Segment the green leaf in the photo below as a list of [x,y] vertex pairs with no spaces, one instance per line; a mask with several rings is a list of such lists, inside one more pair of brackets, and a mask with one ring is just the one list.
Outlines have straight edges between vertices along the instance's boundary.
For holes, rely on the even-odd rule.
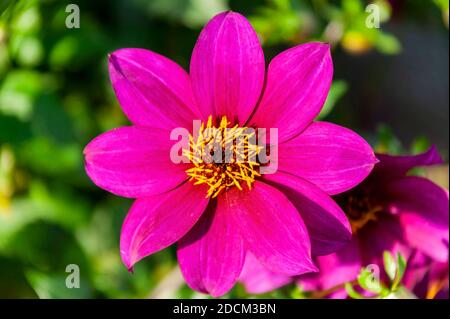
[[414,154],[418,154],[424,152],[430,148],[431,144],[429,140],[424,136],[420,136],[420,137],[415,138],[411,146],[411,153]]
[[347,282],[345,285],[345,289],[347,293],[351,298],[356,299],[364,299],[364,296],[363,296],[354,290],[353,285],[351,283]]
[[44,77],[40,73],[33,71],[19,69],[8,72],[0,87],[0,112],[6,115],[13,115],[22,119],[27,119],[31,117],[33,109],[33,103],[34,99],[44,87],[45,82]]
[[5,10],[15,1],[13,0],[2,0],[2,2],[0,4],[0,15],[2,15]]
[[92,289],[89,283],[85,280],[83,280],[82,268],[80,274],[80,284],[79,288],[68,288],[66,285],[66,279],[68,274],[52,274],[30,270],[26,274],[28,281],[35,291],[39,298],[44,299],[70,299],[93,298]]
[[14,116],[8,116],[0,114],[0,144],[6,143],[13,144],[18,144],[28,139],[31,135],[31,131],[29,125],[25,122],[21,120]]
[[358,0],[343,0],[342,3],[342,8],[345,13],[349,15],[354,16],[359,15],[362,11],[363,13],[363,7],[362,3]]
[[[81,145],[73,143],[61,146],[46,138],[34,138],[24,143],[18,154],[19,162],[36,172],[52,176],[60,175],[61,176],[78,173],[82,168],[83,159],[82,158],[82,150]],[[49,161],[50,157],[53,161]]]
[[396,290],[402,279],[405,272],[406,266],[406,261],[403,256],[399,253],[397,255],[397,270],[394,282],[393,281],[392,288],[391,288],[393,291]]
[[449,0],[434,0],[434,3],[438,6],[439,6],[441,10],[446,11],[444,10],[449,10]]
[[397,54],[401,52],[402,47],[398,39],[394,36],[386,33],[380,32],[379,32],[376,38],[375,43],[375,47],[381,52],[385,54],[392,55],[393,55]]
[[378,142],[375,148],[377,153],[388,153],[392,155],[396,155],[401,154],[403,150],[402,145],[399,139],[395,135],[393,131],[390,127],[385,124],[380,124],[377,129],[377,136]]
[[348,88],[348,84],[345,81],[341,80],[337,80],[332,83],[328,96],[324,105],[320,113],[317,118],[319,120],[324,118],[332,111],[336,104],[342,96],[346,93]]
[[390,252],[386,251],[383,254],[383,258],[385,271],[391,281],[395,279],[397,270],[397,266],[394,258],[391,254]]

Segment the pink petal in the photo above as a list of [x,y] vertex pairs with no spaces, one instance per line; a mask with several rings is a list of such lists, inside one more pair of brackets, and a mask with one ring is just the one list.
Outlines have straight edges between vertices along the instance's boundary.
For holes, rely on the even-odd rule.
[[173,190],[163,194],[137,199],[132,206],[123,224],[121,233],[120,248],[121,256],[124,263],[128,269],[132,268],[134,264],[143,258],[167,247],[177,241],[183,236],[192,228],[206,208],[208,201],[205,197],[206,190],[204,187],[194,186],[190,183],[186,183]]
[[231,119],[238,119],[240,124],[244,124],[252,112],[261,93],[264,80],[265,66],[263,52],[257,36],[249,22],[240,14],[233,12],[224,12],[211,19],[200,34],[192,54],[190,72],[194,93],[204,118],[210,115],[219,116],[225,115]]
[[394,180],[390,182],[386,186],[386,190],[391,198],[389,208],[391,212],[398,216],[404,230],[404,235],[408,242],[425,254],[438,261],[443,262],[448,261],[449,225],[449,201],[448,192],[427,179],[413,176],[408,176],[403,178]]
[[407,262],[407,266],[402,282],[409,290],[414,292],[414,294],[420,298],[425,298],[427,290],[427,285],[423,283],[426,279],[427,273],[430,269],[430,265],[433,264],[433,260],[419,251],[415,251],[412,255]]
[[271,61],[268,68],[267,81],[263,96],[253,117],[250,122],[258,127],[279,129],[279,142],[284,141],[297,135],[304,130],[319,113],[325,101],[331,84],[333,73],[333,67],[330,52],[330,45],[321,43],[310,43],[297,46],[281,53]]
[[304,276],[300,276],[298,281],[305,291],[316,290],[327,290],[356,279],[362,267],[368,266],[362,263],[362,257],[360,253],[360,247],[356,235],[348,244],[336,253],[324,256],[320,256],[315,258],[317,264],[319,268],[319,273],[309,274]]
[[377,160],[369,144],[362,138],[354,132],[346,128],[333,124],[325,122],[314,122],[303,132],[293,139],[285,143],[279,145],[279,149],[278,160],[279,158],[278,170],[290,173],[305,179],[313,183],[330,195],[338,194],[354,187],[366,178],[373,168]]
[[[362,257],[365,264],[366,265],[370,264],[383,265],[383,253],[388,250],[395,257],[399,252],[403,257],[407,259],[411,253],[411,249],[404,240],[403,229],[397,218],[386,212],[378,212],[376,220],[368,223],[362,228],[359,231],[357,235],[360,241],[361,251]],[[385,275],[382,272],[381,275]]]
[[329,289],[349,281],[355,280],[362,267],[368,266],[362,264],[359,245],[357,238],[353,238],[353,240],[347,245],[336,253],[326,256],[321,256],[317,257],[317,263],[321,272],[321,279],[322,289]]
[[426,166],[438,164],[442,164],[443,161],[438,152],[436,146],[432,146],[428,151],[421,154],[416,155],[412,156],[392,156],[385,154],[377,154],[377,157],[381,162],[375,167],[374,172],[377,178],[386,179],[391,179],[397,177],[401,177],[405,175],[408,171],[415,167],[422,166]]
[[188,74],[174,62],[156,53],[142,49],[120,49],[109,55],[109,69],[111,81],[117,97],[123,110],[133,124],[150,127],[170,129],[175,127],[192,128],[192,119],[199,119]]
[[121,127],[105,133],[97,137],[88,144],[84,150],[85,160],[85,168],[88,175],[96,185],[114,194],[125,197],[137,198],[165,192],[175,187],[187,178],[185,171],[187,164],[173,164],[170,159],[170,132],[160,129],[153,129],[141,127]]
[[269,175],[264,175],[264,179],[273,183],[276,188],[282,191],[294,205],[300,213],[303,220],[306,224],[311,241],[312,251],[312,255],[326,255],[335,252],[350,241],[352,234],[350,224],[345,214],[336,202],[328,195],[316,186],[300,178],[286,173],[278,172],[277,174]]
[[300,215],[292,203],[278,190],[264,183],[258,181],[254,183],[254,188],[250,190],[245,189],[241,191],[236,188],[229,190],[225,195],[229,206],[233,213],[234,225],[238,226],[243,234],[247,248],[264,266],[273,271],[289,275],[296,275],[317,270],[311,259],[310,242],[306,227]]
[[293,281],[293,277],[271,271],[264,267],[251,253],[247,253],[244,266],[239,281],[242,282],[247,292],[251,294],[260,294],[272,291],[281,287]]
[[233,210],[222,196],[217,199],[217,207],[210,205],[199,221],[191,231],[179,241],[178,250],[178,259],[182,273],[187,283],[192,289],[210,294],[215,297],[221,296],[228,292],[234,285],[237,281],[243,266],[245,255],[244,247],[241,234],[232,220]]

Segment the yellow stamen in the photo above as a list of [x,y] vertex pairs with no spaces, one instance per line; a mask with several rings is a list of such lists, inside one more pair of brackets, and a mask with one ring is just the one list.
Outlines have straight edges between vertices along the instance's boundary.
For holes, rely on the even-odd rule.
[[350,222],[352,230],[352,233],[355,234],[368,223],[371,221],[376,221],[378,217],[378,213],[382,210],[382,206],[377,206],[366,212],[359,217],[361,218],[355,219],[351,219],[350,217]]
[[441,290],[444,288],[446,281],[449,282],[446,280],[442,280],[440,281],[436,281],[429,284],[429,286],[428,290],[426,294],[426,299],[434,299],[435,297],[439,292]]
[[[215,198],[222,192],[234,186],[241,190],[243,189],[240,183],[245,183],[250,190],[256,176],[261,176],[257,171],[260,164],[254,160],[262,147],[257,146],[255,142],[249,139],[255,137],[255,132],[247,133],[247,127],[232,126],[225,115],[220,120],[219,128],[214,126],[212,116],[209,116],[207,122],[201,124],[199,130],[196,135],[189,137],[190,147],[188,150],[184,149],[183,153],[191,162],[194,165],[186,171],[190,181],[194,181],[194,185],[205,184],[209,186],[207,193],[207,197]],[[220,155],[217,161],[215,161],[215,155]]]

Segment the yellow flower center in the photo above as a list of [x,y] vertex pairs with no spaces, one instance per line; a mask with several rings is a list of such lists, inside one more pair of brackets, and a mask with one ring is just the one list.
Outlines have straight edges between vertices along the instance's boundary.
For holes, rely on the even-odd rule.
[[349,220],[352,229],[352,233],[355,234],[361,229],[369,223],[377,221],[380,212],[382,212],[383,208],[381,205],[374,203],[371,199],[370,195],[363,190],[353,190],[348,193],[340,195],[336,198],[337,203],[338,203],[346,214]]
[[189,136],[189,149],[183,151],[183,155],[187,157],[194,166],[186,170],[187,175],[190,177],[189,181],[194,181],[194,185],[206,184],[209,188],[206,197],[216,197],[222,192],[234,186],[241,190],[244,183],[250,189],[257,176],[260,176],[258,169],[260,165],[256,160],[257,155],[261,149],[255,142],[256,138],[254,130],[247,127],[232,126],[225,115],[222,117],[218,126],[214,126],[212,116],[209,116],[208,121],[201,124],[197,132]]

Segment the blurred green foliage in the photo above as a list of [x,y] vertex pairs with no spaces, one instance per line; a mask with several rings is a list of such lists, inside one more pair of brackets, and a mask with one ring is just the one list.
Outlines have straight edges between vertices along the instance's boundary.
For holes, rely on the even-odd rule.
[[[327,41],[350,54],[363,54],[373,49],[385,54],[397,54],[401,49],[400,41],[382,28],[372,29],[365,27],[367,2],[356,0],[330,1],[323,0],[301,1],[278,0],[256,1],[196,0],[156,0],[76,1],[81,10],[81,29],[69,29],[65,27],[66,6],[74,1],[58,0],[1,0],[0,5],[0,297],[78,298],[91,297],[105,298],[154,297],[161,296],[161,286],[167,278],[175,278],[174,282],[164,285],[163,297],[201,297],[186,286],[177,274],[175,252],[173,247],[144,260],[137,265],[132,276],[120,262],[118,243],[121,224],[132,201],[110,195],[94,186],[84,174],[82,149],[93,137],[109,129],[127,124],[109,84],[106,59],[107,53],[122,47],[143,47],[159,52],[187,67],[191,51],[201,27],[214,14],[231,8],[247,16],[257,30],[269,58],[285,47],[313,40]],[[368,137],[377,142],[379,149],[395,153],[402,151],[400,143],[386,127],[381,127],[378,137],[374,134]],[[327,117],[349,88],[344,78],[333,83],[329,98],[320,118]],[[79,264],[81,276],[81,289],[67,289],[65,285],[67,264]],[[284,297],[303,298],[302,292],[292,285],[261,297],[280,298]],[[381,8],[381,24],[386,22],[393,16],[389,1],[377,0]],[[435,0],[432,10],[438,8],[448,17],[448,1]],[[227,297],[248,297],[239,284]],[[421,139],[414,144],[415,153],[424,148],[428,141]]]

